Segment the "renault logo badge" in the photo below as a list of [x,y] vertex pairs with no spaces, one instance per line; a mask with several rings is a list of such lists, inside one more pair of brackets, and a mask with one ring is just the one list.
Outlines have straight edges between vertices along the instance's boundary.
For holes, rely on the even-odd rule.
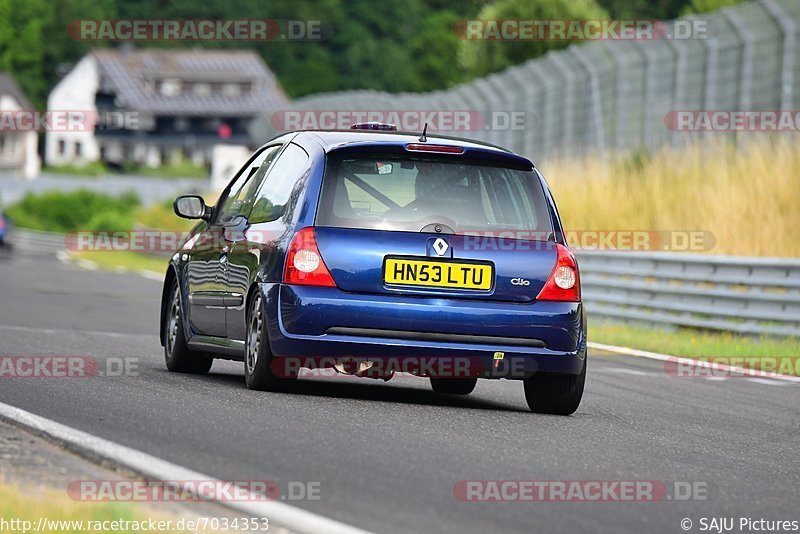
[[443,256],[448,250],[449,246],[445,240],[441,238],[437,238],[433,243],[432,247],[438,256]]

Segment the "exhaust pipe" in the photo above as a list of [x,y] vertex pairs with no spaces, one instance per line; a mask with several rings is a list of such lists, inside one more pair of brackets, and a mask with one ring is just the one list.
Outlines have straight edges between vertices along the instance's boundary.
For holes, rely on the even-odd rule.
[[334,368],[338,373],[353,376],[380,379],[387,381],[394,377],[394,372],[385,372],[381,371],[378,362],[369,360],[359,360],[351,357],[350,359],[342,360],[335,364]]
[[363,373],[375,365],[376,362],[366,360],[349,359],[338,362],[334,365],[334,369],[341,374],[354,375],[358,375]]

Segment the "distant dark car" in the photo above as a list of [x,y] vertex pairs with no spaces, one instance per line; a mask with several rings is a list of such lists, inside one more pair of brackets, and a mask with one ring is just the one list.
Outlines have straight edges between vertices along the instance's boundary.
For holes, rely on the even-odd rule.
[[523,379],[526,400],[532,412],[570,414],[578,408],[583,393],[586,370],[586,330],[577,262],[567,247],[557,209],[544,179],[529,160],[497,147],[463,140],[380,131],[302,131],[283,135],[262,146],[236,174],[213,208],[196,196],[179,196],[174,205],[177,215],[201,220],[172,258],[165,277],[161,315],[161,340],[170,371],[207,373],[214,358],[243,360],[246,385],[252,389],[289,390],[300,368],[333,368],[342,373],[388,380],[397,370],[429,378],[434,391],[446,394],[470,394],[479,378]]

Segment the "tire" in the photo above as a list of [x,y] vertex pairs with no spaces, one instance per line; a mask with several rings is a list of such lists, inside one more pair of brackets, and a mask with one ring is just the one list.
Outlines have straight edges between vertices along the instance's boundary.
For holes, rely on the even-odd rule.
[[164,324],[165,356],[166,369],[173,372],[193,374],[204,374],[209,371],[214,359],[204,354],[192,351],[187,346],[183,327],[184,321],[177,279],[174,279],[172,285],[167,303],[168,309]]
[[571,415],[576,411],[581,401],[584,389],[586,373],[587,362],[585,359],[581,374],[575,375],[558,375],[548,374],[532,375],[523,381],[526,401],[531,411],[537,413],[559,415]]
[[437,378],[431,377],[430,380],[433,391],[440,394],[469,395],[474,389],[477,382],[477,378]]
[[269,342],[264,315],[263,298],[260,291],[256,291],[251,300],[247,315],[246,348],[244,367],[245,383],[249,389],[264,391],[289,391],[294,384],[296,377],[281,377],[275,374],[272,367],[274,360],[269,347]]

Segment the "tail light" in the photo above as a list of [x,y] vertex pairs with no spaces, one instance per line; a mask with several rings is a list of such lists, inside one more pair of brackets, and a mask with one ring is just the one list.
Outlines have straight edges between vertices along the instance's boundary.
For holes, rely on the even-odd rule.
[[397,127],[393,124],[372,121],[372,122],[357,123],[352,125],[350,129],[357,130],[367,130],[390,131],[397,131]]
[[554,301],[561,301],[576,302],[580,301],[580,284],[579,273],[577,263],[571,252],[564,246],[560,244],[556,244],[557,252],[557,258],[555,266],[548,279],[537,297],[537,300]]
[[296,233],[292,240],[287,253],[283,279],[283,283],[297,285],[305,285],[327,287],[337,287],[323,260],[318,248],[313,227],[306,227]]

